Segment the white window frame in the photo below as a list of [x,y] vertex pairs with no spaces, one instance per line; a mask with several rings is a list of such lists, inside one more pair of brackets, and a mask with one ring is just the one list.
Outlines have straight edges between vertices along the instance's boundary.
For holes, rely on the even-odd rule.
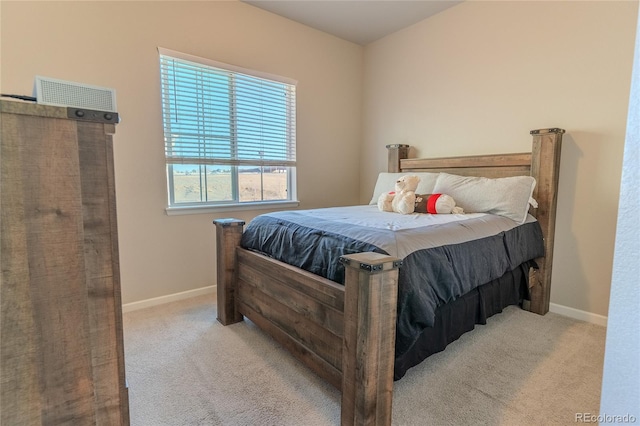
[[[288,168],[288,189],[288,199],[282,200],[247,201],[243,202],[238,200],[211,202],[204,201],[189,203],[175,203],[173,199],[173,178],[172,165],[166,158],[167,178],[168,206],[165,211],[169,215],[209,213],[230,210],[252,210],[263,209],[286,208],[298,206],[296,183],[296,169],[295,164]],[[159,55],[175,58],[235,73],[295,86],[298,82],[288,78],[236,66],[159,47],[158,48]],[[236,166],[232,166],[232,181],[237,185],[238,174]],[[295,150],[295,127],[293,133],[293,146]],[[295,121],[295,109],[292,113]],[[165,112],[163,104],[163,118]],[[164,83],[161,76],[161,85]],[[237,188],[232,191],[237,193]],[[163,124],[163,133],[165,129]]]

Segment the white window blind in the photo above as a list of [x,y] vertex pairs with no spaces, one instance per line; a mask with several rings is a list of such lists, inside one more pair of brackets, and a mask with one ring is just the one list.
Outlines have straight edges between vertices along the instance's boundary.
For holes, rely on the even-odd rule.
[[270,80],[197,63],[161,54],[161,71],[165,135],[165,150],[167,162],[173,164],[196,163],[207,164],[295,166],[295,85]]
[[[243,170],[254,170],[258,167],[261,173],[288,170],[296,166],[296,84],[286,79],[244,69],[159,48],[166,164],[170,165],[193,165],[204,166],[200,172],[206,174],[214,166],[236,174],[232,181],[237,182]],[[235,187],[233,194],[223,200],[242,202],[241,190]],[[204,187],[203,194],[197,202],[211,202]],[[170,204],[176,204],[176,197],[170,193]],[[170,192],[174,190],[169,176]]]

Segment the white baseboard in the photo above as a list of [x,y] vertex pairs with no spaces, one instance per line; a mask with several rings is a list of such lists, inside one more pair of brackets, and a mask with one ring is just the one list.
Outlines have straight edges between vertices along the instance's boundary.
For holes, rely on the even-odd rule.
[[584,321],[598,325],[607,326],[608,317],[597,314],[592,313],[561,305],[550,303],[549,311],[555,313],[575,319]]
[[123,304],[122,309],[124,313],[159,305],[180,300],[203,295],[215,292],[216,286],[214,285],[196,289],[153,298],[131,303]]

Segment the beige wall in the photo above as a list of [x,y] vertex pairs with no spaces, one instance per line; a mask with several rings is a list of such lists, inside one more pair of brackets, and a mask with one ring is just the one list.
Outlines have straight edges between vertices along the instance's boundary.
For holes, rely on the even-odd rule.
[[297,135],[298,147],[298,193],[301,208],[352,204],[357,201],[359,192],[359,148],[361,137],[362,48],[358,46],[239,2],[15,2],[1,1],[1,92],[31,95],[35,74],[107,87],[116,88],[118,110],[122,118],[115,137],[115,160],[123,299],[126,303],[208,286],[215,283],[213,218],[233,215],[248,220],[259,212],[167,216],[164,211],[167,199],[159,84],[158,46],[295,79],[298,83]]
[[638,2],[498,2],[468,1],[364,48],[238,2],[1,2],[1,92],[31,94],[34,74],[116,88],[121,122],[117,129],[115,154],[124,303],[212,285],[215,281],[212,219],[232,215],[249,221],[258,211],[166,217],[166,195],[156,46],[160,46],[298,80],[298,172],[301,209],[368,201],[377,173],[386,167],[385,143],[410,143],[416,156],[440,156],[527,150],[530,146],[529,129],[553,126],[565,128],[553,279],[552,302],[601,315],[607,314],[622,156]]
[[600,315],[607,315],[622,159],[638,2],[497,2],[471,1],[462,4],[367,46],[365,50],[363,153],[360,202],[368,201],[377,171],[386,168],[386,156],[380,147],[390,143],[407,143],[415,147],[413,154],[417,156],[441,156],[524,151],[530,149],[529,129],[561,127],[567,130],[563,144],[551,302]]

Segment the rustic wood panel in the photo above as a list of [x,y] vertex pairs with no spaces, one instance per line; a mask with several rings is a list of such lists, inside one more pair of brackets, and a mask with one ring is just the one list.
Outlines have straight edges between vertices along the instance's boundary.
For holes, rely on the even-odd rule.
[[2,410],[0,423],[15,425],[129,425],[128,396],[125,383],[116,217],[111,134],[116,126],[66,119],[66,109],[25,103],[0,101],[1,120],[1,231],[2,235],[0,297],[2,305],[1,335]]
[[[96,424],[90,345],[85,277],[82,207],[77,139],[75,122],[22,115],[2,114],[2,166],[10,169],[2,174],[2,381],[2,423],[15,425],[28,424]],[[11,318],[8,314],[21,310],[33,318],[24,324],[15,323],[25,318]],[[21,241],[15,241],[23,249],[13,251],[11,239],[16,237]],[[14,270],[15,261],[28,269]],[[19,346],[26,340],[27,346]]]
[[237,265],[236,248],[239,246],[243,231],[244,221],[232,219],[220,219],[212,221],[216,227],[217,285],[217,318],[223,325],[227,325],[242,321],[242,316],[237,310],[235,297],[236,283],[236,271]]
[[341,353],[342,337],[335,334],[289,308],[289,299],[279,301],[262,292],[239,279],[238,284],[238,300],[275,324],[293,338],[298,341],[339,370],[341,370]]
[[42,408],[39,389],[38,352],[39,347],[35,332],[36,327],[29,283],[28,232],[24,219],[25,205],[23,194],[31,188],[21,178],[23,163],[21,145],[17,134],[21,124],[15,116],[2,115],[0,125],[1,136],[0,157],[1,162],[0,177],[0,228],[1,242],[0,253],[1,271],[0,308],[2,316],[0,323],[1,344],[0,349],[1,396],[0,405],[0,424],[18,424],[18,419],[26,425],[42,424]]
[[387,145],[386,147],[388,150],[388,171],[393,173],[394,172],[400,172],[400,161],[407,158],[409,153],[409,145],[403,144],[395,144],[393,145]]
[[301,362],[329,383],[338,389],[341,389],[342,375],[340,371],[296,340],[276,325],[240,301],[239,307],[246,316],[260,328],[272,337]]
[[441,172],[466,176],[478,176],[490,178],[498,178],[527,175],[531,174],[531,153],[517,153],[513,154],[481,155],[474,156],[449,157],[426,159],[405,159],[400,161],[400,166],[403,172],[414,172],[425,171],[438,173]]
[[115,330],[116,338],[113,343],[117,346],[117,359],[119,383],[119,397],[121,416],[121,425],[126,426],[130,424],[129,403],[128,389],[126,379],[123,326],[119,250],[117,220],[116,190],[113,151],[113,135],[115,132],[115,124],[104,124],[104,129],[106,136],[105,144],[106,156],[106,180],[108,189],[109,205],[109,214],[111,229],[111,252],[113,296],[113,304],[115,308]]
[[500,178],[518,176],[526,176],[530,175],[530,166],[508,166],[506,167],[501,167],[493,168],[489,167],[473,168],[469,167],[461,168],[441,168],[405,169],[405,172],[409,173],[414,172],[429,172],[438,173],[440,172],[465,176],[476,176],[490,178]]
[[[83,211],[84,253],[89,310],[89,324],[91,332],[92,363],[97,417],[101,424],[115,425],[128,423],[128,414],[121,408],[123,400],[127,401],[124,372],[124,359],[118,254],[117,247],[117,229],[115,211],[115,189],[113,175],[111,136],[105,133],[105,125],[98,123],[78,122],[78,138]],[[111,345],[104,342],[118,342]]]
[[42,117],[66,119],[67,117],[67,112],[66,108],[62,108],[55,106],[29,103],[14,101],[10,101],[0,100],[0,112],[9,114],[28,115]]
[[296,313],[326,329],[338,337],[342,338],[344,326],[344,317],[342,312],[334,308],[319,301],[312,296],[288,286],[280,281],[277,276],[267,275],[249,265],[243,264],[239,269],[239,280],[247,285],[254,287],[262,293],[276,300],[280,301]]
[[241,265],[246,263],[261,273],[275,278],[290,287],[310,296],[312,298],[334,308],[339,311],[343,311],[344,303],[344,287],[332,281],[325,278],[275,260],[244,249],[237,249],[238,261]]
[[391,425],[396,322],[398,259],[375,253],[359,253],[341,257],[346,261],[345,298],[345,332],[343,342],[343,371],[341,425]]
[[544,237],[545,257],[537,260],[540,269],[533,274],[533,285],[531,285],[531,298],[530,311],[540,314],[545,314],[549,309],[551,286],[556,213],[557,207],[557,195],[560,170],[560,161],[563,129],[546,129],[542,130],[532,131],[533,138],[532,161],[532,175],[536,178],[537,184],[533,194],[538,203],[535,215],[542,229]]
[[[344,305],[344,288],[329,280],[240,248],[241,232],[230,228],[241,228],[244,222],[232,219],[215,220],[217,246],[226,248],[224,253],[235,253],[234,257],[218,254],[218,271],[225,271],[218,279],[218,295],[232,295],[234,314],[241,318],[245,315],[276,340],[312,370],[339,389],[341,385],[341,374],[339,368],[341,361],[341,330],[338,321]],[[276,282],[277,290],[271,291],[273,297],[264,295],[258,290],[267,286],[270,281]],[[289,293],[294,295],[293,309],[287,308],[283,304],[289,304],[290,294],[285,300],[281,299],[288,287]],[[286,321],[281,314],[284,306],[287,310]],[[302,323],[303,327],[291,328],[290,324]],[[315,314],[312,306],[323,307]],[[252,284],[242,284],[245,279]],[[305,295],[299,298],[295,295]]]
[[453,169],[466,168],[481,168],[485,167],[492,168],[520,166],[530,167],[531,163],[531,153],[516,153],[512,154],[502,154],[486,155],[464,156],[433,158],[411,159],[404,159],[400,161],[400,165],[401,170],[414,169],[428,169],[449,168]]

